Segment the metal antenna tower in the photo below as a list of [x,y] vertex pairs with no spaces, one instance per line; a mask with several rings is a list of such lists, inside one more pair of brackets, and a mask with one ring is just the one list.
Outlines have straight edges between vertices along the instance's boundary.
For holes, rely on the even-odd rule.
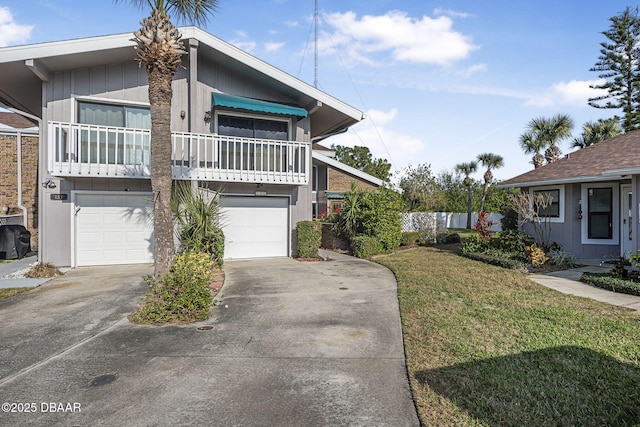
[[314,87],[317,88],[318,86],[318,26],[319,22],[318,5],[318,0],[315,0],[314,23],[314,82]]

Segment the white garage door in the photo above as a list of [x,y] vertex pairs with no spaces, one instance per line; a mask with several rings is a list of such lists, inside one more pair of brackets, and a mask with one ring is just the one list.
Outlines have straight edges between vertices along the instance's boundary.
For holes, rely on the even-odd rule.
[[76,196],[76,266],[148,263],[153,263],[153,231],[152,214],[153,210],[152,199],[150,195],[128,195],[85,194]]
[[288,220],[288,199],[284,198],[258,197],[240,197],[226,196],[221,199],[223,216],[222,220],[225,237],[225,259],[238,259],[288,256],[289,229]]

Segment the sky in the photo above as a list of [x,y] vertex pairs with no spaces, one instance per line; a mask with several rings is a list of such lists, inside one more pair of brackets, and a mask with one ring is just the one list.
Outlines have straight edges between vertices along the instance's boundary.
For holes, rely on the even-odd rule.
[[[598,73],[590,70],[598,59],[611,19],[631,4],[617,0],[365,0],[319,0],[317,88],[365,113],[367,118],[342,135],[325,140],[324,145],[368,146],[374,157],[388,160],[397,179],[408,166],[429,165],[434,174],[453,170],[456,164],[475,160],[478,154],[490,152],[503,156],[505,165],[493,172],[496,180],[508,179],[532,169],[531,158],[520,149],[519,139],[531,119],[567,113],[574,121],[573,137],[579,137],[583,123],[612,117],[620,111],[591,108],[586,100],[599,93],[588,87],[598,81]],[[307,83],[314,85],[314,0],[219,0],[219,8],[201,28]],[[135,8],[128,1],[94,0],[0,0],[0,47],[131,32],[135,31],[149,10]],[[570,139],[559,144],[564,154],[573,151]],[[473,177],[482,179],[482,167]]]

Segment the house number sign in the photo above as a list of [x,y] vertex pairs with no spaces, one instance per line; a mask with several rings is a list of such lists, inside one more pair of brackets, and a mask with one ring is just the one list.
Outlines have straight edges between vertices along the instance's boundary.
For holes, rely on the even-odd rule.
[[57,200],[64,201],[68,199],[68,194],[60,193],[58,194],[50,194],[50,199],[53,200]]

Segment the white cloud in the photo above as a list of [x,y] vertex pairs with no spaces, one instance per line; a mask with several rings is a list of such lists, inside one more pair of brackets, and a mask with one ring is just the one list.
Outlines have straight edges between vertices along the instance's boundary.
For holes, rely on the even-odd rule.
[[470,14],[464,12],[460,12],[449,9],[437,8],[433,12],[435,16],[439,16],[444,15],[449,16],[455,18],[467,18],[471,16]]
[[[332,49],[345,53],[351,61],[372,65],[376,64],[381,65],[389,62],[389,55],[393,61],[403,62],[447,65],[468,57],[470,53],[479,47],[472,43],[472,38],[453,30],[453,20],[446,16],[431,18],[426,15],[419,19],[408,16],[406,12],[398,11],[390,11],[384,15],[376,16],[366,15],[360,18],[353,12],[336,13],[325,16],[324,22],[334,30],[331,34],[324,32],[319,43],[320,51],[325,53]],[[385,53],[385,58],[375,57]]]
[[392,127],[394,121],[397,117],[399,112],[395,109],[387,111],[371,110],[367,111],[367,118],[360,123],[350,128],[349,132],[332,137],[326,141],[326,145],[361,146],[365,146],[369,148],[374,158],[382,158],[391,162],[395,169],[399,170],[409,164],[415,164],[416,157],[425,150],[425,143],[421,140],[412,136],[395,131]]
[[31,33],[34,27],[33,25],[20,25],[14,22],[13,15],[8,7],[0,7],[0,46],[7,46],[11,44],[25,43],[31,36]]
[[265,47],[266,51],[270,52],[274,52],[279,50],[286,44],[282,42],[267,42],[266,44],[265,42]]
[[463,69],[457,71],[456,74],[458,76],[467,78],[479,72],[483,72],[487,70],[487,68],[488,68],[486,64],[476,64]]
[[602,84],[605,80],[588,80],[584,81],[576,80],[572,80],[568,82],[560,82],[553,85],[551,89],[528,99],[524,105],[543,107],[572,106],[583,107],[588,106],[588,99],[594,97],[606,94],[606,90],[593,89],[589,86],[596,84]]

